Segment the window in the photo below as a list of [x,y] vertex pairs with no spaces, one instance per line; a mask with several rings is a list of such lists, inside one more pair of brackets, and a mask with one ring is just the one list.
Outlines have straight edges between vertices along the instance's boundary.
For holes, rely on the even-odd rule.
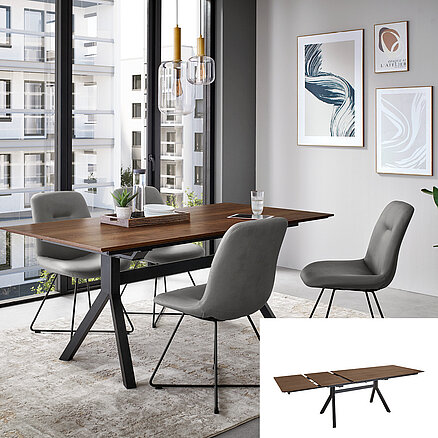
[[176,175],[176,170],[175,172],[176,167],[175,163],[168,163],[166,166],[166,174],[170,176],[172,176]]
[[[55,62],[55,40],[54,36],[52,37],[45,37],[45,54],[47,62]],[[46,14],[45,28],[45,32],[48,33],[55,34],[55,13],[47,10]]]
[[44,187],[45,178],[44,171],[44,153],[25,153],[24,158],[24,184],[25,188],[34,188],[37,190],[30,192],[26,191],[24,199],[24,208],[30,208],[30,200],[33,194],[39,192],[42,187]]
[[141,90],[141,75],[132,75],[132,90]]
[[[25,81],[24,86],[24,91],[25,93],[24,98],[25,110],[44,109],[44,82],[36,81]],[[24,114],[24,136],[45,136],[45,121],[44,114],[40,114],[30,111]]]
[[11,122],[12,120],[11,114],[3,111],[11,108],[11,81],[6,79],[0,79],[0,122]]
[[165,153],[167,154],[171,154],[171,155],[175,154],[175,144],[173,143],[168,143],[167,142],[166,147]]
[[6,270],[11,268],[11,256],[10,258],[11,250],[11,240],[10,233],[5,231],[0,231],[0,270]]
[[10,168],[11,162],[11,155],[9,154],[0,154],[0,190],[2,190],[9,189],[11,185],[11,171],[10,173],[11,166]]
[[132,134],[132,146],[141,146],[141,132],[139,131],[133,131]]
[[[11,27],[11,13],[10,6],[0,6],[0,28],[6,29],[10,29]],[[4,32],[0,32],[0,47],[11,47],[11,34],[9,33]]]
[[203,183],[203,167],[201,166],[194,166],[194,185],[202,185]]
[[132,118],[141,118],[141,103],[132,103]]
[[195,133],[195,137],[194,150],[196,152],[202,152],[203,150],[203,137],[204,137],[203,133]]
[[[86,23],[87,33],[88,37],[97,38],[98,28],[97,13],[95,12],[93,13],[85,14],[84,17]],[[97,41],[88,41],[83,43],[85,50],[84,57],[95,57],[97,54]]]
[[194,113],[195,113],[194,117],[197,118],[201,118],[203,117],[204,109],[204,103],[203,99],[195,99],[195,108]]
[[44,62],[45,58],[44,47],[44,11],[29,9],[24,9],[25,30],[36,34],[40,34],[42,36],[31,34],[32,35],[26,34],[24,38],[24,61]]

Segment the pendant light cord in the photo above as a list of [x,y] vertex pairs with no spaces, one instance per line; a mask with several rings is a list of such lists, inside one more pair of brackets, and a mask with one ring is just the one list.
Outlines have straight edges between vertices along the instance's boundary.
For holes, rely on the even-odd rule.
[[199,0],[199,35],[202,36],[202,0]]
[[176,27],[178,27],[178,0],[176,0]]

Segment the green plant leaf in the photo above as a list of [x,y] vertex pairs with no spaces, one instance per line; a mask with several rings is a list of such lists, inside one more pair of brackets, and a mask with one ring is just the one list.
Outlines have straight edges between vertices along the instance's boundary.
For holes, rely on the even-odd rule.
[[424,188],[420,190],[422,191],[420,192],[422,192],[426,194],[432,195],[433,193],[431,190]]
[[436,206],[438,207],[438,188],[434,186],[433,189],[433,195],[434,201]]

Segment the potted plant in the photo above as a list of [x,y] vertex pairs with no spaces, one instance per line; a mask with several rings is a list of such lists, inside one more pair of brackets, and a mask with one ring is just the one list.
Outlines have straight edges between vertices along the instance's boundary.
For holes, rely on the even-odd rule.
[[[420,190],[424,193],[432,196],[435,204],[438,208],[438,187],[434,186],[433,186],[432,190],[431,190],[424,188]],[[438,247],[438,245],[434,245],[434,247]]]
[[116,214],[117,218],[122,219],[129,219],[131,215],[131,207],[130,202],[139,194],[137,193],[131,194],[125,187],[122,191],[118,191],[111,193],[115,201],[116,205]]

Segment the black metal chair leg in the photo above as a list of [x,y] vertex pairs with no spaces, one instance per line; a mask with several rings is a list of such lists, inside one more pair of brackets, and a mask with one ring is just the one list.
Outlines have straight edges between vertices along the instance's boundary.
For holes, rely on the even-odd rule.
[[257,337],[260,342],[260,335],[251,317],[248,315],[247,317]]
[[[156,312],[156,306],[155,302],[153,299],[152,320],[152,328],[156,328],[155,316]],[[157,285],[158,279],[156,276],[154,283],[154,300],[157,295]]]
[[190,271],[188,271],[188,274],[193,285],[194,286],[196,286],[196,284],[192,276]]
[[374,315],[371,304],[368,293],[366,290],[365,293],[368,305],[370,312],[372,318],[374,318]]
[[378,300],[375,292],[373,291],[371,292],[373,296],[380,314],[381,318],[384,318],[384,315],[381,308],[380,304]]
[[181,313],[181,316],[177,323],[177,324],[160,358],[156,367],[153,372],[149,381],[150,385],[157,389],[162,389],[162,386],[153,384],[153,380],[171,344],[180,325],[185,315]]
[[89,283],[88,279],[86,279],[87,290],[88,298],[89,307],[90,309],[92,304],[91,301],[91,295]]
[[323,287],[316,301],[309,318],[312,318],[316,309],[323,294],[325,290]]
[[370,403],[373,403],[375,393],[377,384],[377,381],[374,381],[373,383],[373,387],[370,399]]
[[218,400],[218,351],[217,331],[217,321],[214,321],[214,413],[219,415]]
[[72,312],[71,325],[70,338],[72,338],[74,334],[74,325],[76,306],[77,293],[78,287],[79,279],[76,278],[75,283],[73,299],[73,305]]
[[335,295],[336,289],[333,289],[330,299],[326,314],[325,318],[328,318],[329,316],[329,315],[331,308],[334,296]]
[[320,414],[323,414],[328,406],[332,398],[331,391],[330,389],[330,393],[324,405],[323,406],[323,407],[320,412]]
[[30,325],[30,330],[36,333],[41,333],[41,331],[42,330],[34,329],[34,325],[39,314],[48,296],[55,281],[57,277],[57,274],[52,274],[54,275],[49,287],[34,317]]
[[335,387],[332,387],[331,390],[332,408],[332,412],[333,428],[336,428],[336,416],[335,399]]

